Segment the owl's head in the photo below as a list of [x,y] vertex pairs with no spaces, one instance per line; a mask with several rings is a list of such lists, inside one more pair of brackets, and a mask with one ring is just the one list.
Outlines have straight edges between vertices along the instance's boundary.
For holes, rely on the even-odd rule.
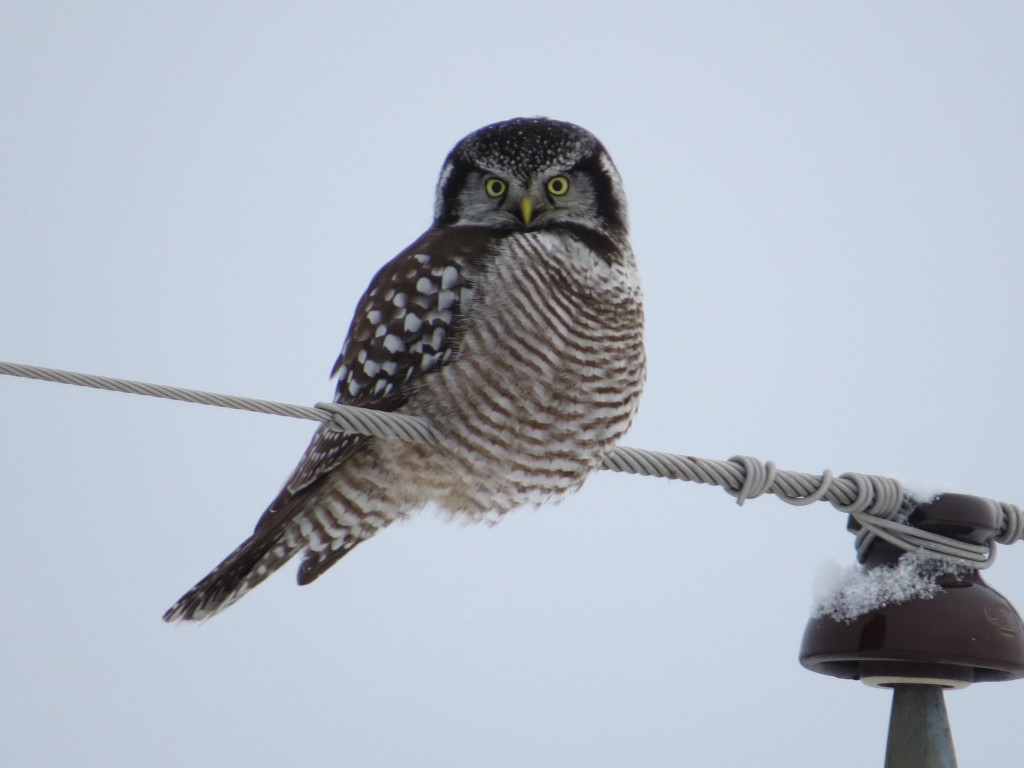
[[627,234],[627,210],[621,179],[607,151],[591,133],[574,124],[543,118],[517,118],[481,128],[461,140],[447,157],[438,182],[434,226],[483,226],[509,230],[541,229],[560,226],[581,227],[623,240]]

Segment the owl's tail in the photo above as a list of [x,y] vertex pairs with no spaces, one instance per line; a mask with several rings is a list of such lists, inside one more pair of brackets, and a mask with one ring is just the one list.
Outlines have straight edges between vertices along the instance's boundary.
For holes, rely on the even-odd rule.
[[[360,542],[370,537],[394,520],[393,516],[370,514],[349,499],[344,489],[354,475],[365,481],[368,470],[376,466],[376,455],[364,454],[364,464],[353,463],[353,458],[369,440],[363,436],[344,435],[320,429],[292,477],[260,518],[252,535],[174,604],[162,617],[167,622],[201,620],[211,617],[234,603],[304,549],[305,555],[298,572],[298,584],[311,583]],[[386,482],[379,478],[376,487],[386,486]],[[344,463],[348,474],[337,471]]]
[[208,618],[228,607],[286,563],[304,546],[304,542],[285,526],[269,526],[258,529],[208,574],[178,600],[163,616],[165,622],[201,620]]
[[315,519],[322,500],[314,491],[320,486],[318,482],[294,495],[286,487],[261,517],[253,533],[206,576],[179,599],[163,616],[163,621],[200,621],[208,618],[230,606],[284,565],[301,550],[306,550],[296,578],[300,586],[311,583],[359,543],[372,535],[378,529],[370,528],[344,530],[336,527],[328,535],[321,520]]

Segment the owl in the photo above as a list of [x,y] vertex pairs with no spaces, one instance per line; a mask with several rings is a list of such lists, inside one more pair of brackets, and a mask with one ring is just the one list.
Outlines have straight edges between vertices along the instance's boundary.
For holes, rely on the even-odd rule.
[[620,177],[606,149],[592,134],[577,125],[545,118],[518,118],[486,126],[463,138],[445,158],[436,189],[433,223],[429,229],[376,274],[359,303],[334,369],[337,403],[420,416],[441,436],[437,445],[343,433],[322,425],[283,488],[259,519],[252,534],[165,613],[165,621],[205,619],[233,603],[296,555],[301,555],[297,583],[310,584],[357,545],[430,503],[457,519],[495,521],[512,509],[560,498],[578,488],[630,426],[645,378],[641,285],[628,235],[626,202]]

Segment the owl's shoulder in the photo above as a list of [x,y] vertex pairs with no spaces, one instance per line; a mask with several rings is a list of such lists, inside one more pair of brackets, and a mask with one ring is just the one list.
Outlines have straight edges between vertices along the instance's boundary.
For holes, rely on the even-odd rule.
[[358,303],[344,344],[331,374],[338,377],[338,402],[391,410],[405,402],[411,384],[420,376],[448,362],[454,350],[453,343],[460,332],[464,316],[473,300],[478,275],[494,254],[502,235],[484,227],[431,228],[379,270]]

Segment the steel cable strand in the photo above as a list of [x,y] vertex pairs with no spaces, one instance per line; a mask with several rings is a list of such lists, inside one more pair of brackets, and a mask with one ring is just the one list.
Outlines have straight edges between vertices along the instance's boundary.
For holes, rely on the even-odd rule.
[[[967,563],[980,569],[992,564],[995,554],[994,543],[978,546],[906,525],[906,517],[915,504],[895,479],[849,472],[836,478],[828,468],[820,475],[778,469],[773,462],[764,463],[754,457],[740,456],[724,461],[618,446],[602,459],[602,469],[721,486],[740,504],[769,492],[787,503],[798,506],[826,500],[838,510],[849,515],[861,525],[856,535],[857,552],[862,557],[873,540],[881,538],[906,551],[923,551],[935,557]],[[441,437],[425,420],[404,414],[372,410],[328,402],[311,407],[0,361],[0,374],[296,418],[329,423],[332,429],[436,444]],[[1010,503],[990,501],[997,509],[998,523],[995,542],[1008,545],[1024,538],[1024,510]]]

